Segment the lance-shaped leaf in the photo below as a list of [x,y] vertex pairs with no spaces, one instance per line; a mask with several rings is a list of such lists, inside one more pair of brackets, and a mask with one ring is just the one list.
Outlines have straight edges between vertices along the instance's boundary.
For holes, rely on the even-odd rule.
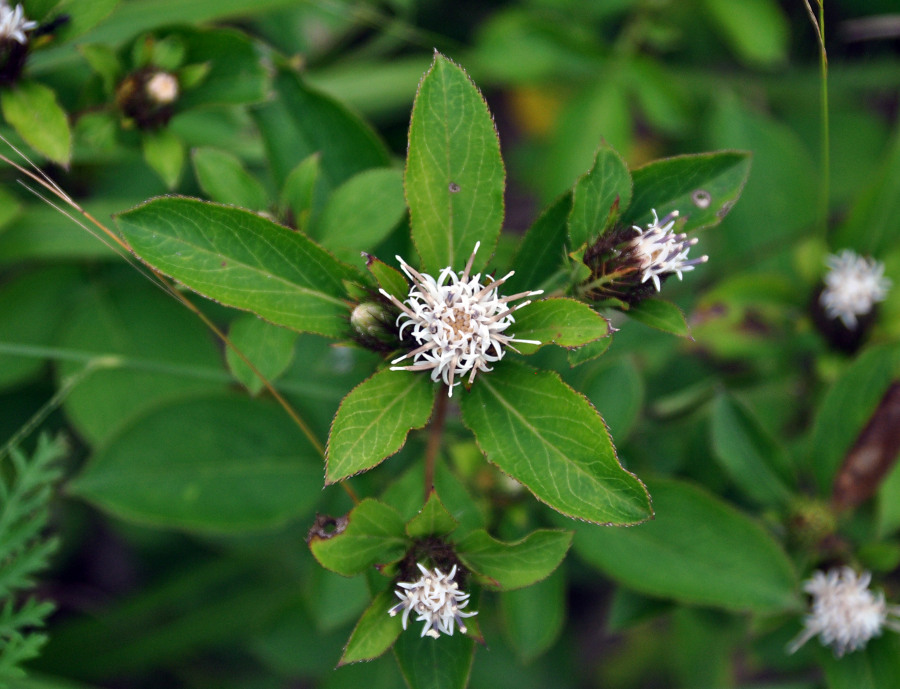
[[206,147],[193,150],[191,156],[195,174],[200,186],[208,197],[214,201],[233,205],[252,210],[265,210],[269,205],[268,194],[259,181],[254,178],[244,167],[238,157],[224,150]]
[[751,413],[734,399],[724,394],[715,399],[711,421],[711,443],[716,457],[723,468],[744,493],[763,505],[783,505],[791,496],[790,461],[783,447],[771,437]]
[[610,333],[609,322],[586,304],[567,298],[552,298],[542,300],[528,305],[515,314],[515,324],[510,328],[517,338],[539,341],[541,345],[536,345],[525,343],[516,343],[514,347],[524,354],[534,353],[542,345],[553,344],[565,347],[577,347],[607,337]]
[[505,361],[488,375],[480,376],[468,394],[461,396],[460,403],[464,422],[474,433],[481,449],[492,463],[527,487],[541,500],[565,515],[597,523],[636,524],[651,516],[649,497],[642,483],[620,465],[604,422],[588,400],[562,382],[556,373],[538,371],[510,361]]
[[563,569],[557,569],[551,576],[529,587],[506,592],[500,598],[501,607],[506,631],[510,641],[521,661],[526,664],[551,647],[562,631],[566,615],[566,578]]
[[577,248],[586,242],[591,242],[606,231],[616,220],[619,214],[630,206],[632,191],[632,180],[624,160],[612,147],[604,144],[599,147],[591,170],[579,179],[573,190],[573,203],[568,222],[568,233],[572,248]]
[[511,590],[525,587],[542,580],[551,574],[562,561],[572,542],[573,532],[547,529],[535,531],[520,541],[513,543],[505,543],[495,540],[483,528],[470,533],[456,543],[456,553],[469,569],[487,580],[487,585],[500,590]]
[[718,224],[739,198],[750,171],[750,155],[744,152],[726,151],[722,152],[678,156],[653,162],[632,171],[634,190],[631,206],[623,215],[623,222],[644,227],[653,221],[651,210],[656,210],[659,218],[677,209],[683,222],[677,231],[690,232]]
[[408,296],[410,286],[403,274],[374,256],[363,253],[366,262],[366,266],[378,283],[379,287],[383,289],[389,294],[395,297],[400,301],[404,301]]
[[418,514],[410,520],[406,526],[406,533],[412,538],[420,538],[433,535],[441,536],[446,535],[454,531],[458,525],[457,521],[443,505],[436,492],[432,490],[426,503]]
[[687,603],[720,607],[730,610],[769,612],[782,611],[799,605],[797,576],[789,559],[780,546],[761,526],[723,501],[687,483],[669,480],[647,482],[654,498],[655,518],[635,528],[624,530],[577,525],[574,548],[577,553],[624,585],[638,591]]
[[253,312],[271,322],[298,330],[334,337],[345,334],[348,307],[342,298],[345,292],[342,280],[357,280],[356,273],[302,235],[248,211],[187,198],[166,197],[152,200],[118,216],[116,220],[122,234],[136,254],[149,265],[203,295],[227,305]]
[[361,501],[348,515],[338,518],[331,518],[320,515],[308,535],[308,544],[317,561],[325,568],[345,576],[355,575],[375,564],[383,564],[397,561],[403,556],[407,545],[402,517],[391,506],[370,498]]
[[845,456],[877,407],[879,402],[891,383],[900,361],[900,348],[883,346],[867,349],[846,370],[827,392],[817,413],[813,433],[811,463],[820,492],[826,495],[830,493],[835,476]]
[[398,601],[391,590],[386,590],[378,594],[360,618],[349,639],[339,662],[338,667],[356,662],[371,660],[381,655],[391,647],[402,631],[401,620],[399,616],[389,616],[388,611]]
[[410,689],[463,689],[467,686],[472,664],[474,648],[474,638],[460,633],[435,639],[420,636],[410,629],[400,635],[394,646],[394,651],[402,674]]
[[381,370],[353,389],[343,400],[331,427],[327,449],[326,483],[333,483],[375,466],[402,447],[410,429],[423,427],[430,417],[435,397],[435,387],[428,376],[417,372]]
[[674,303],[659,299],[645,299],[630,308],[625,313],[633,319],[646,325],[662,331],[682,337],[690,338],[690,331],[683,313]]
[[447,266],[462,269],[476,242],[481,241],[482,249],[473,268],[477,273],[490,256],[502,226],[505,176],[496,129],[486,104],[478,89],[463,70],[437,52],[433,63],[422,79],[412,112],[405,183],[407,199],[411,214],[412,236],[426,270],[437,271]]

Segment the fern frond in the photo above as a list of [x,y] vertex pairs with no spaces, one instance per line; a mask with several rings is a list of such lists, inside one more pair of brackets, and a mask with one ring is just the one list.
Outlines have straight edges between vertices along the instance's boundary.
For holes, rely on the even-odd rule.
[[63,472],[57,462],[66,452],[66,445],[61,438],[51,439],[41,436],[34,453],[30,458],[16,448],[11,448],[8,455],[0,457],[0,687],[9,679],[23,676],[19,665],[37,655],[47,636],[36,632],[54,608],[53,604],[30,597],[20,603],[16,594],[34,586],[36,575],[48,565],[49,559],[57,546],[57,539],[44,537],[43,533],[48,523],[54,486]]

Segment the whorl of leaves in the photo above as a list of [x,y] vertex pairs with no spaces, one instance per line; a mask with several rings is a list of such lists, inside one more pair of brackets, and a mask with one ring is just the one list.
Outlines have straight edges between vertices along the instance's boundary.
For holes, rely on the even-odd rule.
[[0,602],[0,686],[4,686],[7,680],[24,675],[19,664],[36,656],[46,639],[46,635],[36,632],[53,609],[53,604],[30,596],[22,600],[22,593],[34,587],[36,575],[47,566],[49,557],[57,546],[57,539],[47,537],[43,534],[49,518],[49,506],[55,484],[62,473],[57,461],[65,454],[66,446],[62,440],[41,437],[33,456],[29,458],[16,448],[11,448],[7,456],[0,456]]

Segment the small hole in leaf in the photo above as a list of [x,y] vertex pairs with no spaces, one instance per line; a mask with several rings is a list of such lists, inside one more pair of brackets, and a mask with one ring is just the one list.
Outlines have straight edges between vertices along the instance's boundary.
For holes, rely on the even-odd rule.
[[460,191],[460,186],[454,182],[450,182],[449,185],[449,191],[452,193],[456,193]]
[[698,189],[691,194],[692,201],[697,208],[704,209],[709,207],[712,201],[711,196],[706,190]]

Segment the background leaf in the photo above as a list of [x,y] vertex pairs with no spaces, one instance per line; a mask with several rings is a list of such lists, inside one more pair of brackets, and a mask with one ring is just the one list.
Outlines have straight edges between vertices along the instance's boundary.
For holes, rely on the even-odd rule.
[[318,458],[303,435],[276,406],[258,403],[241,397],[221,396],[185,400],[151,411],[124,428],[93,456],[83,472],[69,485],[69,491],[122,518],[153,526],[203,532],[237,532],[276,526],[310,511],[321,493],[321,468]]
[[399,636],[394,649],[402,674],[410,689],[464,689],[467,685],[472,663],[474,648],[474,640],[460,633],[435,639],[428,637],[421,638],[410,628]]
[[799,607],[797,576],[789,559],[779,545],[755,522],[721,500],[690,484],[674,480],[647,481],[653,498],[655,519],[628,530],[576,525],[575,552],[625,586],[647,594],[673,599],[684,603],[767,613],[790,610]]
[[449,265],[461,271],[478,240],[483,245],[472,272],[479,272],[496,244],[503,220],[503,198],[505,175],[497,134],[491,115],[478,89],[462,69],[436,52],[433,64],[422,80],[412,111],[405,182],[412,224],[412,235],[425,270],[436,272]]
[[237,156],[222,150],[206,147],[192,150],[191,157],[195,174],[200,185],[206,195],[214,201],[253,210],[265,210],[269,207],[268,195],[260,183],[246,171]]
[[815,418],[810,456],[812,469],[821,495],[830,495],[834,478],[844,457],[872,414],[891,382],[900,354],[899,348],[881,346],[864,351],[830,388],[822,401]]
[[334,251],[338,256],[358,262],[361,251],[370,250],[377,246],[403,218],[407,212],[403,191],[402,172],[392,168],[376,168],[359,173],[337,188],[328,199],[315,226],[315,235],[324,247]]
[[506,633],[522,661],[526,664],[548,649],[559,636],[566,616],[566,578],[562,568],[558,568],[547,578],[525,588],[504,592],[500,598]]
[[28,144],[41,154],[61,165],[68,165],[71,153],[71,136],[66,114],[58,104],[54,91],[44,85],[34,81],[21,80],[14,87],[0,89],[0,104],[5,119]]
[[[297,333],[262,320],[251,314],[240,315],[233,321],[228,332],[229,339],[254,365],[260,373],[273,383],[289,366],[294,354],[294,346],[298,337]],[[253,395],[258,394],[265,386],[258,376],[234,351],[231,347],[226,347],[225,352],[227,364],[232,373],[248,390]]]
[[312,154],[320,154],[320,173],[321,185],[317,190],[323,200],[335,188],[358,172],[374,167],[385,167],[390,163],[387,149],[370,126],[334,99],[307,85],[295,72],[282,69],[276,72],[274,85],[278,98],[255,109],[254,116],[260,129],[277,186],[281,187],[295,166]]
[[791,463],[785,451],[766,431],[748,409],[729,396],[722,394],[717,397],[714,403],[711,420],[711,442],[716,458],[738,487],[747,495],[763,505],[782,505],[791,499],[790,483],[785,475]]

